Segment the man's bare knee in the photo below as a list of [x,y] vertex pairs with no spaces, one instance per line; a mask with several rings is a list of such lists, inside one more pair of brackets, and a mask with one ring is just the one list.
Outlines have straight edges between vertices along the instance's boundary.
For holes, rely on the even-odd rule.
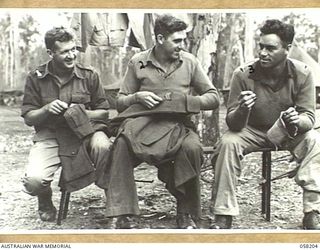
[[42,177],[38,176],[28,177],[30,176],[24,176],[22,180],[24,188],[23,191],[33,196],[36,196],[47,191],[50,187],[50,182],[44,180]]

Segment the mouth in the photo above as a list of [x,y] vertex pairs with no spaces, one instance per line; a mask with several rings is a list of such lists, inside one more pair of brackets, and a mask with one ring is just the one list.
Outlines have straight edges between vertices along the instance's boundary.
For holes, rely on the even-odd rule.
[[271,61],[269,59],[261,58],[260,59],[261,64],[262,63],[267,63]]
[[68,65],[73,65],[74,64],[74,60],[68,60],[64,62]]

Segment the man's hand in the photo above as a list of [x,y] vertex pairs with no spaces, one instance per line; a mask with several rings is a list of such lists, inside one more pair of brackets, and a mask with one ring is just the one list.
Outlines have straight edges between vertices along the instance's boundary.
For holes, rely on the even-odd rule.
[[299,122],[300,122],[300,118],[298,113],[295,109],[294,107],[290,107],[283,113],[282,118],[286,125],[291,125],[298,126]]
[[256,94],[254,92],[250,91],[242,91],[239,96],[238,99],[239,103],[239,107],[242,109],[251,110],[251,109],[255,103],[256,98]]
[[150,109],[154,108],[156,106],[162,102],[163,100],[162,98],[152,92],[148,91],[140,91],[135,94],[137,102],[138,102]]
[[45,106],[45,109],[50,113],[55,115],[59,115],[60,114],[68,108],[68,104],[67,103],[57,99],[53,101]]

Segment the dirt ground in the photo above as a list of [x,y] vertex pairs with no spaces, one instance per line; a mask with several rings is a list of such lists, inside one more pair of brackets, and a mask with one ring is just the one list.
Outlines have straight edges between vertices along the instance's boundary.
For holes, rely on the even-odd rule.
[[[97,229],[105,229],[107,219],[104,215],[105,198],[102,190],[93,185],[71,194],[70,208],[67,217],[59,227],[55,222],[43,222],[38,218],[36,198],[25,194],[21,190],[21,180],[31,142],[33,130],[25,125],[19,115],[19,108],[0,106],[0,212],[0,231],[34,230]],[[261,153],[252,153],[244,158],[244,168],[239,183],[237,192],[241,211],[239,216],[234,219],[234,229],[273,229],[277,230],[288,229],[301,229],[302,219],[302,192],[292,179],[286,178],[272,182],[271,211],[271,222],[267,222],[261,214],[261,189],[259,184],[261,180]],[[163,184],[157,178],[155,167],[143,165],[135,170],[135,175],[138,192],[141,214],[139,222],[140,228],[147,229],[172,229],[176,228],[175,219],[175,200],[165,189]],[[212,217],[210,213],[211,183],[213,178],[211,169],[202,171],[202,198],[203,216],[198,222],[199,228],[207,228]],[[294,168],[294,163],[289,163],[290,157],[287,152],[275,152],[273,156],[272,175],[276,176]],[[58,208],[60,196],[57,180],[60,174],[56,174],[54,183],[52,185],[54,192],[54,204]],[[140,182],[141,180],[150,182]]]

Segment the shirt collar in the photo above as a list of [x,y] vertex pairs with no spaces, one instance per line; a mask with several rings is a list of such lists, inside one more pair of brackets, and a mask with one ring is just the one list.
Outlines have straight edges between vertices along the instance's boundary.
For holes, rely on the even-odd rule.
[[[55,76],[55,74],[50,70],[52,62],[51,60],[45,64],[41,66],[35,71],[37,75],[37,77],[41,79],[46,77],[46,76],[50,74],[50,75]],[[73,70],[72,74],[81,79],[84,79],[85,77],[83,73],[80,68],[79,68],[77,64],[76,64]]]
[[[253,65],[253,68],[254,70],[249,76],[250,79],[255,80],[262,80],[266,79],[265,75],[264,74],[265,71],[264,70],[261,66],[258,59]],[[291,78],[296,79],[296,70],[294,65],[291,60],[288,59],[286,62],[285,71],[287,75],[284,77],[288,79]]]
[[[155,57],[154,50],[155,52],[155,46],[153,47],[152,48],[148,50],[144,58],[143,58],[145,66],[146,65],[147,65],[151,63],[152,64],[158,67],[161,67]],[[178,63],[183,62],[183,58],[182,53],[184,52],[181,52],[179,57],[176,62]]]

